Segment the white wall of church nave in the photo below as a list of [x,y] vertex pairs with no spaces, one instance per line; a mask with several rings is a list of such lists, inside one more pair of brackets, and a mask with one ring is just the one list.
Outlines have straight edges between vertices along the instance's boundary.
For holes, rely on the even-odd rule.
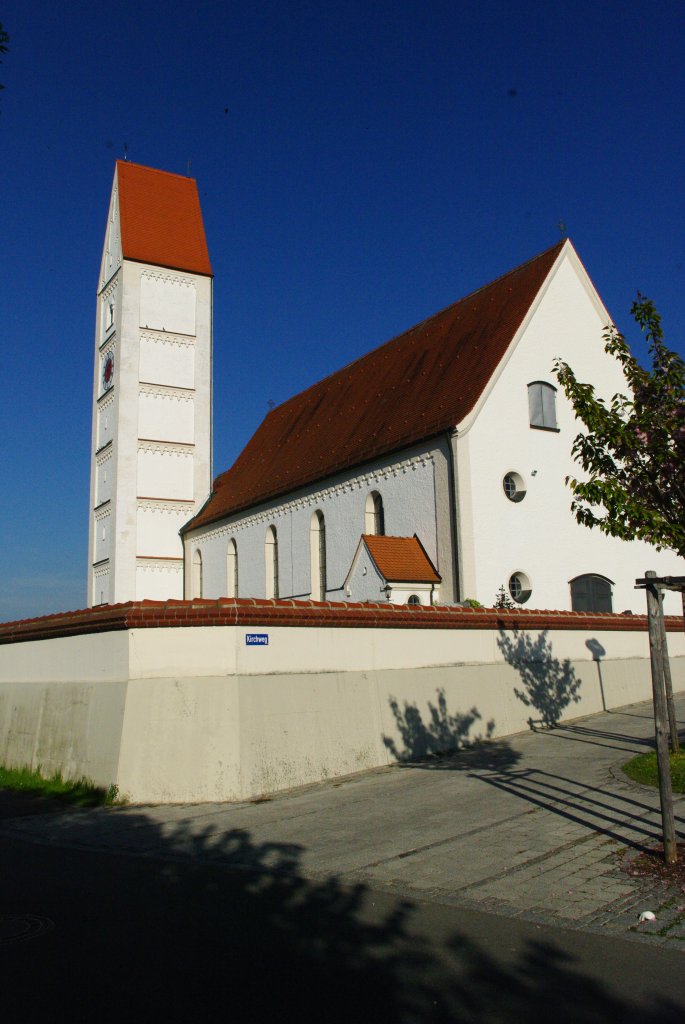
[[361,535],[365,530],[365,504],[368,493],[377,490],[383,498],[386,534],[400,536],[417,534],[434,563],[438,563],[438,531],[435,493],[436,451],[412,451],[388,464],[378,460],[360,472],[359,468],[326,480],[319,487],[303,488],[295,498],[288,494],[286,500],[263,506],[244,517],[237,516],[227,522],[207,527],[193,538],[186,539],[186,593],[190,596],[190,570],[194,549],[201,549],[203,565],[203,594],[207,597],[225,596],[227,587],[226,555],[229,539],[235,539],[238,551],[240,596],[265,597],[265,540],[268,527],[274,525],[278,534],[279,590],[281,597],[308,597],[312,591],[310,540],[311,517],[315,510],[322,511],[325,520],[328,597],[333,600],[344,600],[343,585]]
[[[507,586],[511,574],[522,571],[530,580],[532,591],[526,607],[553,609],[571,609],[570,580],[581,574],[599,574],[613,581],[613,610],[644,611],[644,594],[634,590],[634,580],[650,567],[661,573],[685,574],[685,564],[667,551],[658,553],[644,543],[625,543],[578,524],[570,511],[571,494],[565,483],[566,474],[578,475],[580,467],[572,461],[571,446],[579,428],[572,409],[560,390],[556,395],[558,431],[530,428],[528,384],[539,380],[558,385],[551,366],[558,355],[571,365],[580,379],[592,382],[599,394],[609,398],[626,385],[617,363],[603,352],[603,317],[591,300],[570,259],[563,261],[471,429],[457,443],[461,505],[463,554],[466,561],[464,595],[492,606],[499,586]],[[512,502],[504,494],[503,477],[508,473],[520,474],[526,493],[522,501]],[[674,614],[678,612],[679,595],[670,595],[665,606]]]

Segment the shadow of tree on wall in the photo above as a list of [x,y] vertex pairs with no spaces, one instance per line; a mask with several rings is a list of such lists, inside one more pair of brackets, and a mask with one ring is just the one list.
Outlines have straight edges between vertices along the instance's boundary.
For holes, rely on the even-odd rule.
[[[404,1024],[430,1024],[447,1021],[477,1024],[524,1019],[532,1024],[614,1024],[681,1024],[683,1008],[644,985],[638,1003],[579,961],[567,937],[527,937],[519,922],[493,918],[484,934],[482,920],[448,907],[418,904],[331,876],[305,877],[302,845],[261,840],[245,829],[229,828],[225,809],[220,827],[214,806],[199,818],[195,809],[185,820],[160,822],[142,809],[72,814],[61,829],[50,823],[59,840],[39,843],[9,838],[0,846],[0,870],[14,881],[2,913],[17,914],[27,906],[51,917],[53,932],[37,941],[4,945],[3,1007],[9,1020],[51,1020],[58,1005],[61,1017],[88,1020],[95,1005],[103,1020],[136,1018],[174,1022],[217,1013],[210,1006],[252,1022],[294,1016],[300,1021],[333,1024],[367,1019]],[[78,963],[78,977],[65,969],[65,962]]]
[[484,767],[503,769],[515,763],[519,757],[506,742],[492,740],[495,724],[494,719],[486,723],[485,731],[472,736],[472,728],[483,719],[477,708],[473,707],[467,712],[449,713],[444,688],[437,688],[437,703],[427,702],[428,715],[425,722],[416,703],[404,701],[402,708],[396,698],[391,697],[389,701],[401,743],[391,736],[383,735],[384,746],[398,762],[424,762],[423,766],[453,769]]
[[514,688],[515,695],[527,707],[533,708],[539,712],[540,720],[529,716],[528,723],[532,730],[537,724],[551,729],[556,726],[568,704],[580,702],[579,692],[582,682],[576,675],[569,658],[561,661],[553,655],[551,643],[548,638],[549,630],[544,630],[535,638],[516,628],[510,633],[501,627],[498,645],[506,662],[519,672],[523,685],[521,689]]

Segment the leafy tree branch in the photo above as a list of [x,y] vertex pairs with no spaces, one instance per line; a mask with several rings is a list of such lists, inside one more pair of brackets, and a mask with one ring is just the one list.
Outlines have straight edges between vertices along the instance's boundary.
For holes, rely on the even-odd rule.
[[630,312],[645,335],[651,359],[651,369],[643,368],[633,355],[623,335],[611,324],[604,333],[605,351],[620,362],[627,385],[627,393],[617,393],[609,403],[596,396],[593,385],[579,382],[569,364],[556,359],[554,371],[585,430],[576,436],[571,452],[586,474],[584,478],[566,477],[573,494],[572,509],[578,522],[626,540],[642,539],[660,548],[670,548],[685,558],[685,362],[665,345],[660,316],[651,300],[639,295]]

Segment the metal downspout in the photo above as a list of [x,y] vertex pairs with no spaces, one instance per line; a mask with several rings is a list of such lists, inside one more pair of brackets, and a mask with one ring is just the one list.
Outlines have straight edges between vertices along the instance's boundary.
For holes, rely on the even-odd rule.
[[464,599],[461,589],[461,548],[460,523],[457,496],[457,485],[458,481],[456,463],[453,446],[453,441],[458,436],[455,428],[447,431],[445,435],[447,443],[448,457],[448,477],[449,499],[450,529],[451,542],[454,601],[458,602]]

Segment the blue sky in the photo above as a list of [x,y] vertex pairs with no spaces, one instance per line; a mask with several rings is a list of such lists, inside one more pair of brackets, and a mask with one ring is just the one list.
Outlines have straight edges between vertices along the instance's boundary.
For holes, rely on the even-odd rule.
[[4,0],[0,19],[10,35],[10,50],[0,67],[1,222],[0,277],[2,464],[0,620],[85,605],[92,365],[96,283],[115,158],[133,161],[197,177],[215,279],[214,471],[227,468],[268,410],[269,400],[276,403],[554,243],[564,223],[609,310],[632,340],[628,309],[638,289],[654,299],[663,316],[669,345],[685,355],[684,149],[683,143],[685,8],[682,2],[538,1],[306,3],[121,0],[115,7],[86,1]]

